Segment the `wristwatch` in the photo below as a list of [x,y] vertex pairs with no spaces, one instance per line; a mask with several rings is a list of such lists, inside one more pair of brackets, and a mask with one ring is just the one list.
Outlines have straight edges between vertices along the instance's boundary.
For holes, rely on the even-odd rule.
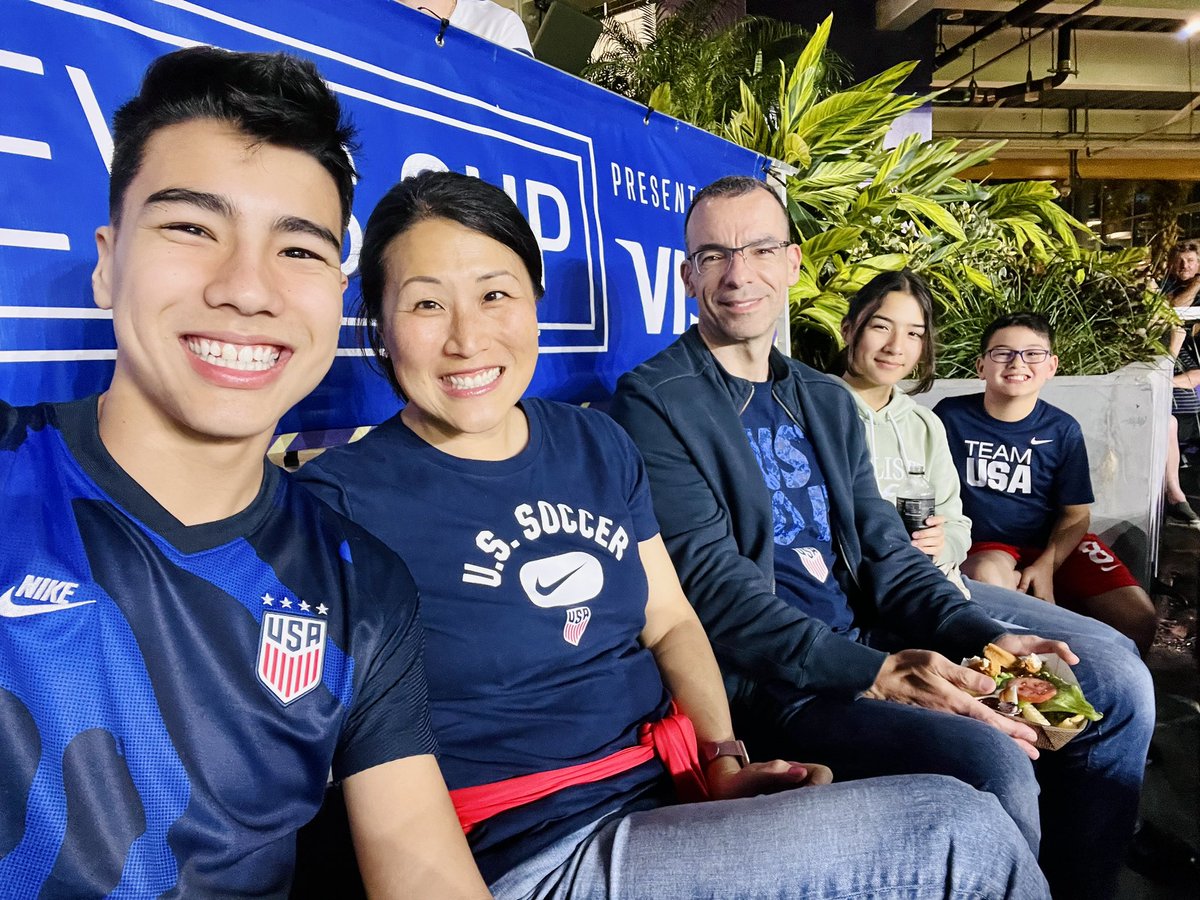
[[741,767],[747,766],[750,761],[744,743],[739,739],[724,741],[708,741],[700,742],[698,746],[700,761],[705,768],[718,758],[723,757],[733,757],[737,759]]

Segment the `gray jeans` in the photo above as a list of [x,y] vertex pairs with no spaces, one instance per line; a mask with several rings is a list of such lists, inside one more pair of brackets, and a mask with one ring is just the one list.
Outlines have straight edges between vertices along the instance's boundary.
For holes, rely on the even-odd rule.
[[534,855],[489,885],[497,900],[617,900],[681,900],[753,898],[856,898],[860,900],[924,900],[928,898],[1029,899],[1050,897],[1046,884],[1026,841],[994,797],[946,776],[920,775],[847,782],[745,799],[670,806],[600,820]]

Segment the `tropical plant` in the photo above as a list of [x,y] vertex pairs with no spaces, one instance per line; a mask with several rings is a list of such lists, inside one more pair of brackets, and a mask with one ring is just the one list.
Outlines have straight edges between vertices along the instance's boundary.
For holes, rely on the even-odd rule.
[[1164,270],[1171,250],[1183,234],[1179,221],[1194,187],[1192,182],[1173,182],[1155,181],[1146,185],[1148,197],[1150,239],[1149,244],[1153,269],[1159,271]]
[[[1099,255],[1078,242],[1089,230],[1057,204],[1058,192],[1049,181],[987,185],[961,180],[957,174],[990,159],[1003,144],[994,142],[965,152],[957,139],[923,141],[917,134],[886,147],[888,133],[902,115],[927,103],[930,97],[896,93],[916,64],[906,62],[842,90],[830,89],[827,44],[833,17],[825,19],[791,63],[756,56],[751,67],[745,54],[726,57],[701,51],[691,62],[670,62],[688,54],[686,15],[660,20],[658,34],[636,69],[644,74],[636,98],[659,103],[674,114],[781,162],[772,173],[783,181],[794,237],[803,250],[802,272],[790,293],[794,356],[825,366],[841,345],[839,326],[850,296],[881,271],[910,267],[930,280],[943,305],[942,316],[954,348],[939,371],[965,373],[966,333],[1023,304],[1054,313],[1064,346],[1063,372],[1100,372],[1163,351],[1158,339],[1171,315],[1137,283],[1144,257],[1126,253]],[[737,76],[737,104],[714,100],[728,89],[707,86],[727,83],[729,74]],[[722,59],[733,60],[727,73],[717,71]]]
[[1054,328],[1060,375],[1106,374],[1130,363],[1144,361],[1163,353],[1162,337],[1177,318],[1168,301],[1144,282],[1131,280],[1128,273],[1147,267],[1149,253],[1143,248],[1107,252],[1087,250],[1072,258],[1057,257],[1043,263],[1025,257],[997,272],[986,289],[974,283],[963,285],[955,298],[942,293],[938,312],[939,376],[949,378],[974,377],[981,331],[991,320],[1016,309],[1045,314]]
[[[748,16],[730,22],[723,0],[688,0],[670,11],[660,12],[645,7],[641,30],[653,36],[644,40],[624,23],[612,19],[604,24],[601,40],[602,54],[582,71],[586,79],[657,110],[716,132],[739,105],[742,85],[755,96],[768,96],[775,91],[779,63],[791,66],[808,44],[809,32],[799,26],[766,17]],[[814,77],[821,91],[829,93],[845,80],[848,70],[841,58],[827,51],[815,62]]]
[[823,52],[833,19],[828,18],[820,25],[790,72],[780,72],[778,102],[772,114],[762,109],[748,90],[742,92],[742,104],[720,133],[738,143],[783,161],[790,169],[786,182],[789,211],[805,256],[802,275],[790,293],[795,353],[818,363],[840,344],[838,328],[848,297],[879,272],[907,266],[921,272],[957,300],[964,290],[985,290],[996,263],[1026,255],[1042,262],[1054,256],[1074,257],[1080,252],[1074,231],[1085,227],[1055,203],[1058,193],[1050,183],[1029,182],[988,187],[956,178],[957,173],[991,158],[1002,145],[996,142],[963,153],[957,140],[923,141],[913,134],[888,149],[885,136],[901,116],[929,101],[928,97],[895,93],[916,63],[903,63],[839,92],[821,98],[813,88],[812,66]]

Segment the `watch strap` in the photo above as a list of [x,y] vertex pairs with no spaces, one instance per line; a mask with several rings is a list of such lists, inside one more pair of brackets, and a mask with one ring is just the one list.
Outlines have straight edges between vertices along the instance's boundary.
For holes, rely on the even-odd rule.
[[698,747],[701,764],[706,767],[720,757],[732,757],[737,758],[741,767],[748,765],[750,760],[743,741],[736,739],[725,741],[708,741],[700,742]]

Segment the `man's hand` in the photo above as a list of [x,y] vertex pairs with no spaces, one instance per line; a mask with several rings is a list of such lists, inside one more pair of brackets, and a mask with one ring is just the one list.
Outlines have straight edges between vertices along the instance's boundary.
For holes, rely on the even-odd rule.
[[710,799],[732,799],[773,793],[798,787],[828,784],[834,779],[829,767],[817,764],[803,764],[779,760],[755,763],[739,768],[736,760],[728,758],[718,758],[705,770]]
[[946,517],[933,515],[925,519],[926,527],[912,534],[912,545],[935,560],[941,555],[944,548],[945,541],[943,525]]
[[974,699],[979,695],[989,694],[996,688],[993,679],[981,673],[952,662],[940,654],[931,651],[908,649],[889,655],[885,660],[873,684],[864,694],[868,698],[893,701],[970,717],[993,726],[1011,737],[1032,760],[1040,756],[1034,745],[1037,732],[1022,722],[999,714]]
[[1054,604],[1053,580],[1055,571],[1053,558],[1051,554],[1044,554],[1033,563],[1023,569],[1020,573],[1016,589],[1050,603]]
[[1016,656],[1023,656],[1033,654],[1055,654],[1071,666],[1078,663],[1079,659],[1071,650],[1067,644],[1061,641],[1046,639],[1030,634],[1009,634],[1001,636],[992,642]]

